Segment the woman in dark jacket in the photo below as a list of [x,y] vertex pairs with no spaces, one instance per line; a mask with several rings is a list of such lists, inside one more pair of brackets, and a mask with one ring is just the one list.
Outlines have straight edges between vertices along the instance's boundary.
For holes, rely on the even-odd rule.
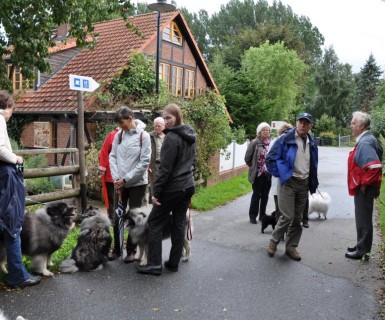
[[266,214],[266,210],[270,188],[271,188],[271,176],[267,171],[265,163],[266,156],[269,149],[270,141],[270,127],[268,123],[263,122],[257,126],[257,138],[251,141],[247,149],[244,160],[249,167],[248,181],[252,184],[253,192],[250,203],[249,214],[250,223],[255,224],[257,223],[257,217],[259,214],[259,221]]
[[[23,266],[22,259],[20,235],[24,219],[25,203],[25,189],[23,183],[23,177],[21,167],[23,163],[23,158],[13,153],[7,131],[7,127],[6,123],[11,117],[15,107],[13,99],[8,92],[0,89],[0,242],[2,242],[6,250],[8,273],[8,284],[12,287],[23,287],[35,285],[39,283],[41,278],[38,276],[31,276]],[[0,252],[2,249],[0,243]]]
[[194,177],[193,172],[195,167],[196,151],[196,134],[193,128],[187,125],[183,124],[183,117],[181,109],[176,104],[170,104],[165,107],[163,111],[163,116],[166,128],[164,132],[166,136],[162,145],[160,160],[160,167],[159,174],[154,185],[154,193],[152,199],[153,207],[148,220],[148,238],[149,242],[148,261],[147,265],[138,267],[138,272],[142,273],[160,275],[162,271],[162,227],[168,220],[170,212],[172,212],[172,221],[171,240],[172,246],[170,252],[169,260],[164,263],[165,267],[173,272],[178,271],[179,262],[182,254],[185,229],[186,212],[190,201],[195,191],[194,184]]

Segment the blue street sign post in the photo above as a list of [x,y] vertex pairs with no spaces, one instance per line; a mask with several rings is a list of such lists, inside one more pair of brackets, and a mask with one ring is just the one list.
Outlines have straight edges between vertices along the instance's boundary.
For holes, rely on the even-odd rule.
[[85,163],[84,140],[84,116],[83,95],[83,91],[91,92],[97,89],[99,85],[95,80],[90,77],[81,76],[70,74],[69,79],[70,90],[77,90],[78,110],[77,137],[77,143],[79,151],[79,160],[80,182],[80,188],[81,210],[83,213],[87,208],[86,185],[86,168]]

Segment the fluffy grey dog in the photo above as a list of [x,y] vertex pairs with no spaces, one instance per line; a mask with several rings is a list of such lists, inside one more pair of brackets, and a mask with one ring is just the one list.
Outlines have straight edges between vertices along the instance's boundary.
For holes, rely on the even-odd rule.
[[[37,210],[36,213],[26,212],[21,234],[21,245],[23,255],[31,256],[31,268],[33,272],[49,277],[54,275],[46,267],[52,266],[51,255],[61,247],[70,230],[73,225],[73,220],[76,215],[76,208],[70,207],[64,202],[49,204],[48,206]],[[0,265],[3,270],[5,269],[6,260],[5,249],[1,239],[0,240]]]
[[77,241],[77,245],[73,250],[70,258],[63,261],[59,267],[59,271],[65,273],[73,273],[79,270],[85,271],[98,270],[102,269],[104,264],[108,261],[108,254],[112,239],[109,232],[110,222],[107,216],[103,214],[96,208],[90,207],[82,214],[80,214],[77,220],[80,224],[80,232]]

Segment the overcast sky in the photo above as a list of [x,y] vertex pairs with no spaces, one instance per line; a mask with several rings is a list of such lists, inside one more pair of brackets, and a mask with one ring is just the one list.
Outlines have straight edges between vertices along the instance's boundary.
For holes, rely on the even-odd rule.
[[[385,70],[385,1],[379,0],[280,0],[283,4],[291,6],[293,12],[299,15],[304,15],[309,17],[312,24],[318,28],[325,38],[325,45],[328,47],[332,45],[339,59],[340,63],[350,63],[353,67],[353,72],[359,72],[372,52],[376,61],[383,71]],[[228,3],[230,0],[176,0],[178,7],[185,7],[191,12],[196,12],[200,9],[204,9],[210,14],[219,11],[221,5]],[[151,0],[147,0],[147,3],[151,3]],[[271,4],[273,0],[267,0]]]

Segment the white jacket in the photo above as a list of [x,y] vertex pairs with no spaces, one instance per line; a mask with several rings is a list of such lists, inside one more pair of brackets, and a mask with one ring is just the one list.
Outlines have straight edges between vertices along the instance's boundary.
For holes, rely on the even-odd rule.
[[[126,182],[124,186],[125,188],[148,184],[148,179],[147,170],[149,166],[151,154],[150,134],[144,130],[146,126],[141,120],[135,120],[136,125],[136,129],[134,130],[125,131],[119,130],[115,135],[111,151],[109,155],[109,163],[113,180],[124,179]],[[117,143],[122,136],[121,144]]]
[[4,116],[5,110],[0,110],[0,160],[6,162],[14,164],[16,164],[17,158],[16,154],[13,153],[10,141],[8,135],[6,122]]

